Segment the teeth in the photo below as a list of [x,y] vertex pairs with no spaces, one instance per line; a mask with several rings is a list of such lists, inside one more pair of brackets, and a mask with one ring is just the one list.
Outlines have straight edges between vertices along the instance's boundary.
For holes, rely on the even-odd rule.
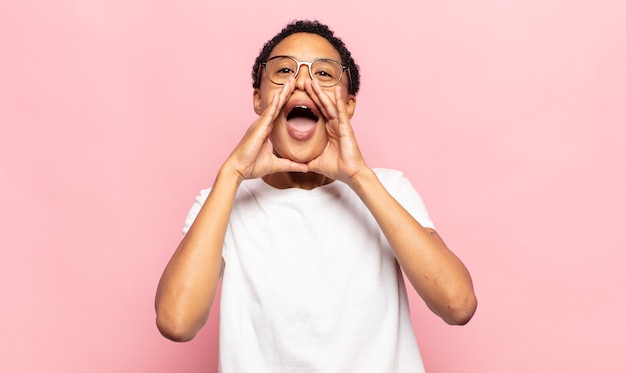
[[315,121],[319,119],[308,106],[304,105],[297,105],[299,106],[294,106],[291,110],[287,115],[287,120],[289,120],[295,117],[306,117]]

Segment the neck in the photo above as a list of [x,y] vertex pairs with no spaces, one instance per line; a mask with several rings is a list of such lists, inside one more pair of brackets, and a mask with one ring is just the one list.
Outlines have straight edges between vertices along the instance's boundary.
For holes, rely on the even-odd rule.
[[273,187],[278,189],[297,188],[308,190],[310,190],[320,186],[328,184],[335,181],[323,175],[311,172],[306,173],[292,172],[282,172],[264,176],[263,179],[266,183]]

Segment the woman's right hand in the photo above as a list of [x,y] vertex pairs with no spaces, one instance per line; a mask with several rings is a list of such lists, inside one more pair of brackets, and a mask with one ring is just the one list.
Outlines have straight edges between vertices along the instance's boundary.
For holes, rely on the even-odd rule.
[[280,113],[292,92],[296,81],[292,79],[288,81],[278,93],[274,95],[270,103],[260,116],[249,128],[239,143],[233,151],[223,166],[235,171],[239,176],[239,180],[259,178],[269,174],[280,172],[307,172],[309,167],[305,164],[299,163],[286,159],[277,157],[272,151],[272,147],[269,141],[269,137],[272,131],[274,122]]

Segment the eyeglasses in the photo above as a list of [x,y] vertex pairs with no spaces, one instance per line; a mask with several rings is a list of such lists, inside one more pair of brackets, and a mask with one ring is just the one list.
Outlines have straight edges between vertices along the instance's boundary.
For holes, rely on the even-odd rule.
[[284,85],[290,77],[297,77],[299,70],[302,65],[307,65],[311,79],[317,80],[322,87],[332,87],[336,85],[341,81],[344,71],[350,69],[346,66],[343,66],[340,62],[329,58],[318,58],[312,61],[298,61],[294,58],[290,56],[274,56],[262,64],[268,79],[273,83],[279,85]]

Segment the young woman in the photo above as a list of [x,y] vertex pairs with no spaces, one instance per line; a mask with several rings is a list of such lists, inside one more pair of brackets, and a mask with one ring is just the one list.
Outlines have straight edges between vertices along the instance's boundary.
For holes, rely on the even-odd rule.
[[415,372],[424,371],[411,323],[402,270],[430,309],[449,324],[466,324],[475,312],[476,299],[468,271],[437,234],[418,193],[398,170],[368,168],[355,139],[350,122],[356,107],[360,71],[343,42],[319,22],[299,21],[290,24],[265,44],[253,68],[253,99],[255,112],[259,115],[220,169],[212,187],[201,192],[188,215],[183,238],[163,273],[156,296],[157,324],[163,336],[180,342],[192,339],[206,321],[219,279],[223,275],[220,322],[220,367],[223,372]]

